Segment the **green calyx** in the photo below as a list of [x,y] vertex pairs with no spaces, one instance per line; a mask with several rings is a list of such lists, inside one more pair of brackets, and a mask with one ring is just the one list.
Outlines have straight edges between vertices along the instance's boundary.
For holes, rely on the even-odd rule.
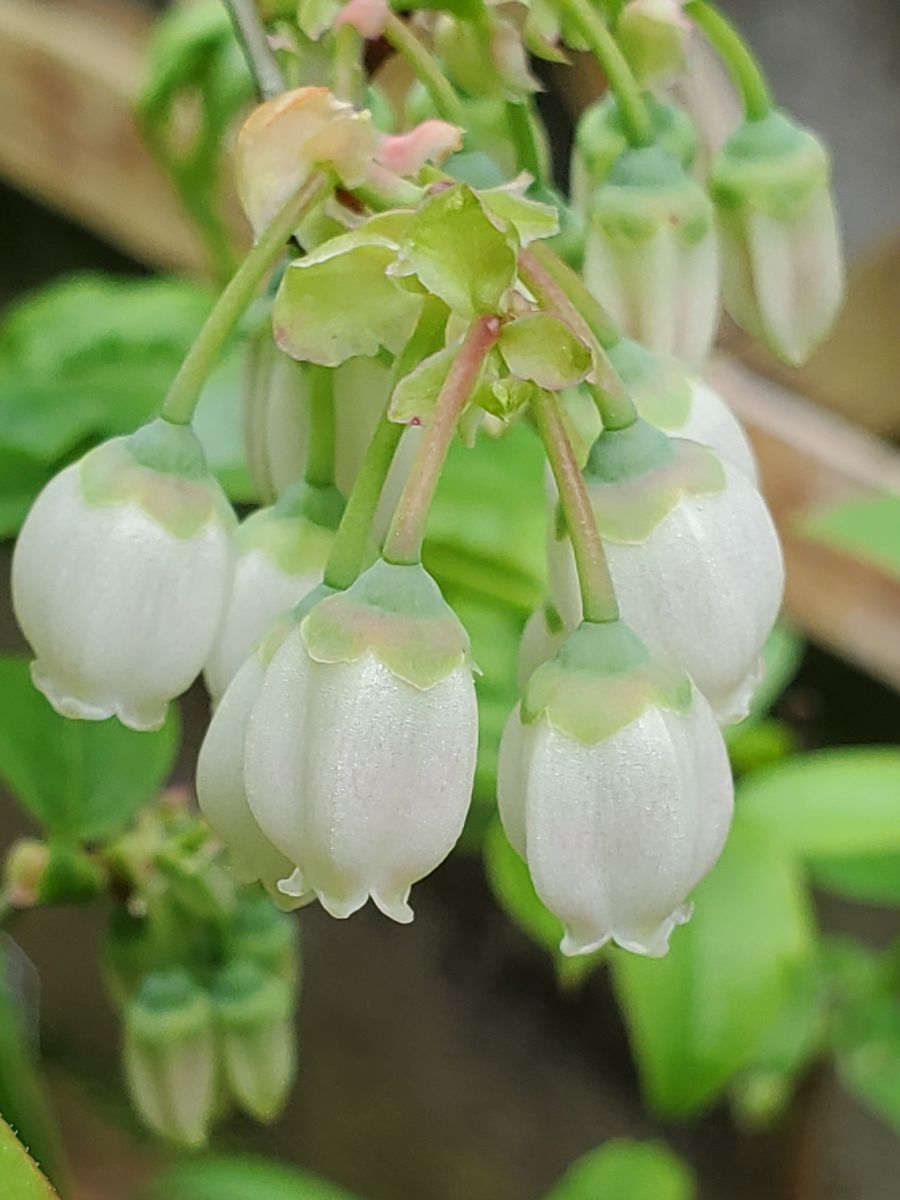
[[753,209],[778,220],[790,221],[802,214],[814,193],[828,185],[830,170],[829,156],[824,145],[813,133],[794,122],[781,111],[773,110],[760,119],[745,121],[728,140],[713,163],[709,187],[714,201],[723,210]]
[[585,745],[594,745],[608,738],[637,719],[653,704],[680,713],[688,713],[692,700],[692,686],[686,674],[668,663],[652,658],[645,645],[622,620],[600,624],[584,622],[568,637],[555,657],[537,669],[529,681],[522,700],[521,715],[524,723],[533,724],[542,720]]
[[284,979],[266,971],[249,958],[230,962],[216,977],[212,990],[212,999],[215,1018],[221,1027],[230,1032],[251,1032],[287,1019],[291,1012],[291,993]]
[[713,224],[713,207],[703,188],[687,174],[677,159],[658,143],[646,147],[630,148],[620,155],[605,182],[594,192],[590,216],[592,227],[606,236],[616,245],[626,248],[646,241],[662,229],[668,230],[685,246],[695,245],[712,232]]
[[[586,109],[579,120],[575,135],[576,148],[591,179],[598,184],[606,179],[620,155],[627,150],[629,142],[620,107],[613,93],[609,91],[602,99]],[[651,94],[646,92],[644,100],[653,129],[654,141],[686,169],[690,168],[696,155],[697,137],[693,123],[684,111],[675,106],[664,103]]]
[[282,975],[296,964],[297,955],[296,929],[292,919],[278,910],[267,896],[257,891],[240,897],[237,910],[228,931],[229,952],[237,959],[254,961],[265,971],[275,971]]
[[256,511],[240,525],[235,536],[235,546],[239,555],[260,549],[287,575],[300,575],[323,571],[333,542],[334,534],[344,503],[335,488],[320,489],[301,484],[289,490],[275,505]]
[[588,493],[601,535],[614,542],[637,543],[644,541],[685,495],[711,495],[722,491],[726,483],[724,467],[713,451],[692,441],[670,437],[644,420],[640,419],[624,429],[602,431],[590,450],[584,472]]
[[390,564],[379,558],[347,591],[332,595],[313,607],[304,618],[300,629],[310,657],[321,663],[351,662],[371,653],[396,676],[422,690],[428,690],[469,660],[469,639],[464,628],[443,598],[439,588],[421,564],[409,565]]
[[685,366],[675,357],[654,352],[637,342],[626,338],[622,338],[607,350],[608,357],[635,403],[642,418],[654,426],[667,432],[673,432],[683,427],[690,417],[693,403],[693,391],[691,378]]
[[208,996],[184,968],[172,968],[151,973],[144,978],[136,994],[125,1008],[126,1027],[130,1036],[148,1047],[162,1048],[205,1032],[210,1027],[211,1011]]
[[129,437],[114,438],[91,450],[82,460],[80,466],[81,492],[87,504],[102,506],[134,503],[176,538],[192,538],[213,518],[232,526],[236,519],[220,487],[208,470],[200,443],[190,426],[177,425],[160,418],[143,427]]

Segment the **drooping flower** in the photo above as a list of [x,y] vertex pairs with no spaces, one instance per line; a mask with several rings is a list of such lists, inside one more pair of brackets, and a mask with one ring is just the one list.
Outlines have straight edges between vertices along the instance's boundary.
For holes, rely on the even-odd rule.
[[611,314],[622,332],[657,351],[674,355],[695,367],[702,365],[715,335],[719,308],[718,253],[711,202],[701,187],[662,146],[626,150],[617,160],[605,182],[593,192],[585,248],[584,275],[590,289]]
[[18,621],[37,656],[32,668],[35,683],[63,716],[101,720],[114,715],[131,728],[146,730],[161,726],[168,702],[191,685],[208,655],[226,602],[232,574],[231,531],[235,520],[221,489],[208,472],[200,445],[191,429],[159,419],[129,436],[108,440],[56,476],[39,495],[23,526],[15,551],[12,573],[13,601]]
[[709,188],[718,208],[722,234],[724,302],[731,316],[750,333],[764,340],[775,353],[792,365],[801,365],[831,328],[841,304],[844,287],[844,268],[839,230],[829,182],[830,166],[826,149],[817,137],[776,110],[761,119],[745,121],[731,136],[713,163]]
[[650,956],[665,955],[672,929],[690,917],[689,894],[717,860],[730,824],[733,795],[728,759],[718,726],[704,698],[680,670],[650,656],[645,646],[620,620],[602,625],[581,624],[554,658],[536,670],[504,731],[500,753],[498,794],[502,821],[509,841],[527,863],[538,896],[566,927],[561,949],[569,955],[592,952],[611,939],[627,950]]
[[[654,652],[681,664],[704,695],[722,723],[732,723],[745,717],[758,676],[758,659],[780,608],[785,577],[777,534],[761,495],[742,472],[697,443],[668,437],[641,421],[627,429],[601,433],[585,466],[586,486],[602,537],[623,618]],[[573,629],[581,619],[581,605],[570,544],[564,530],[554,525],[548,543],[551,595],[566,624]]]
[[347,917],[371,898],[385,914],[402,923],[413,919],[408,900],[410,887],[445,859],[458,838],[469,805],[477,745],[477,710],[465,632],[432,579],[420,566],[397,566],[379,560],[346,592],[330,596],[311,609],[274,655],[252,712],[247,740],[244,773],[251,810],[264,834],[297,867],[290,890],[302,894],[311,890],[333,916]]

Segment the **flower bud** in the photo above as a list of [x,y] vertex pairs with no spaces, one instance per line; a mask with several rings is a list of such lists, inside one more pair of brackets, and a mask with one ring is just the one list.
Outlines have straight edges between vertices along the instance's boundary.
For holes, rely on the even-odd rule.
[[607,351],[610,360],[631,395],[642,418],[671,436],[695,441],[712,449],[721,458],[739,468],[755,484],[758,473],[753,450],[740,423],[726,403],[713,388],[687,369],[683,363],[671,356],[654,353],[635,341],[623,338]]
[[733,319],[791,365],[800,365],[829,331],[840,308],[844,286],[844,270],[839,231],[829,182],[830,166],[827,151],[819,139],[776,110],[760,120],[745,121],[729,139],[713,164],[709,188],[719,210],[723,252],[723,287],[725,304]]
[[435,868],[449,853],[461,832],[470,800],[477,746],[477,710],[465,631],[422,566],[398,566],[379,560],[347,592],[330,596],[311,609],[274,655],[252,712],[246,745],[245,778],[250,806],[263,832],[296,866],[293,891],[313,891],[332,916],[347,917],[371,898],[383,913],[405,924],[414,917],[407,901],[411,885]]
[[113,715],[135,730],[156,729],[163,723],[168,702],[191,686],[209,653],[227,598],[232,569],[231,534],[234,517],[220,488],[208,472],[199,443],[190,428],[157,419],[130,437],[112,438],[60,473],[40,493],[23,526],[14,554],[12,574],[13,600],[17,618],[37,657],[32,667],[34,682],[63,716],[101,720]]
[[686,48],[692,25],[682,12],[682,0],[628,0],[620,13],[616,26],[616,36],[634,74],[643,86],[664,84],[683,71],[686,63]]
[[296,991],[300,972],[300,963],[297,938],[297,925],[290,917],[273,906],[270,898],[255,888],[249,888],[239,896],[236,910],[228,930],[228,945],[231,956],[252,961],[268,973],[278,975]]
[[184,969],[176,968],[147,975],[135,996],[125,1007],[124,1063],[129,1092],[142,1119],[158,1134],[182,1146],[193,1148],[204,1145],[215,1102],[215,1056],[210,1003],[205,993]]
[[707,704],[682,671],[650,656],[642,642],[620,621],[581,625],[566,641],[556,657],[536,670],[505,729],[500,751],[498,792],[501,818],[510,843],[526,861],[538,896],[566,927],[560,949],[568,955],[590,953],[611,939],[626,950],[655,957],[666,953],[672,929],[689,918],[688,895],[716,861],[728,832],[732,808],[732,785],[725,744]]
[[[761,495],[742,472],[696,442],[668,438],[641,420],[627,429],[603,432],[594,444],[585,469],[585,482],[605,547],[621,615],[653,652],[683,666],[722,722],[730,723],[746,717],[755,684],[758,659],[780,608],[785,576],[777,534]],[[576,626],[582,615],[570,542],[559,528],[552,530],[548,548],[551,594],[568,627]]]
[[198,756],[196,785],[199,806],[209,825],[229,850],[233,875],[239,883],[261,882],[274,901],[284,908],[296,907],[305,901],[304,897],[290,898],[278,890],[278,883],[292,874],[293,865],[264,835],[248,805],[245,783],[244,754],[250,715],[262,687],[266,666],[294,624],[294,617],[289,616],[275,623],[261,643],[247,658],[227,687],[213,715]]
[[281,1111],[294,1078],[296,1067],[295,1035],[292,1020],[292,993],[284,979],[267,973],[251,960],[239,960],[231,963],[217,975],[212,992],[215,1019],[220,1041],[221,1062],[229,1089],[234,1099],[243,1110],[260,1121],[270,1121]]
[[213,700],[217,702],[275,617],[294,606],[320,583],[343,502],[336,491],[316,491],[297,484],[273,506],[256,511],[239,526],[235,538],[236,559],[231,594],[203,674]]
[[[607,92],[603,97],[583,110],[576,127],[572,152],[570,192],[572,207],[585,215],[589,213],[593,194],[607,179],[616,162],[629,146],[620,108],[612,92]],[[692,166],[696,148],[696,133],[692,122],[681,109],[663,102],[648,94],[645,99],[656,142],[687,170]]]
[[585,251],[584,279],[598,300],[608,309],[622,331],[656,351],[672,354],[695,367],[705,361],[718,320],[718,257],[712,206],[702,187],[686,174],[677,161],[660,146],[626,150],[616,162],[604,184],[593,193]]
[[448,76],[459,89],[468,96],[500,98],[516,101],[538,90],[539,85],[529,69],[528,58],[516,26],[505,17],[497,15],[496,10],[486,9],[483,22],[458,20],[446,14],[439,14],[435,26],[435,48],[445,63]]

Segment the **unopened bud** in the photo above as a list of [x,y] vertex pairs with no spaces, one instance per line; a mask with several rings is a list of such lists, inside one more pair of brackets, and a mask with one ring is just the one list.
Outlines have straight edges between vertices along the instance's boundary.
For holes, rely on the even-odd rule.
[[684,70],[686,46],[692,26],[683,13],[681,0],[628,0],[621,12],[616,27],[617,39],[636,77],[643,86],[664,84]]

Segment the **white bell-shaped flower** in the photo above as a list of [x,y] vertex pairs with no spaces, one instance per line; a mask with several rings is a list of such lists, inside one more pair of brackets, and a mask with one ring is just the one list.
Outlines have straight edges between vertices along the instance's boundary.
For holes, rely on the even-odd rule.
[[[697,443],[668,438],[641,420],[626,430],[604,432],[594,445],[585,470],[587,489],[598,522],[622,616],[652,651],[680,663],[709,702],[721,722],[730,724],[746,716],[757,677],[759,656],[780,609],[784,583],[783,561],[775,528],[762,496],[744,474]],[[551,595],[566,624],[573,629],[581,619],[581,606],[570,543],[563,530],[554,524],[548,544]]]
[[260,643],[246,659],[227,688],[213,715],[198,756],[196,786],[199,806],[209,825],[229,850],[232,871],[238,883],[261,882],[272,899],[283,909],[295,908],[314,897],[290,897],[278,890],[278,883],[293,873],[293,865],[263,834],[248,804],[244,776],[244,753],[251,711],[259,695],[268,662],[295,623],[294,614],[286,614],[284,618],[276,620]]
[[236,557],[231,594],[203,673],[214,703],[219,699],[274,618],[295,605],[321,582],[342,505],[340,496],[330,489],[313,489],[297,484],[272,507],[258,510],[240,525],[235,536]]
[[716,331],[719,309],[718,250],[712,205],[704,190],[660,144],[626,151],[617,160],[604,184],[593,192],[585,246],[584,277],[590,289],[625,334],[662,353],[672,354],[694,367],[703,365]]
[[371,898],[384,913],[402,923],[413,919],[408,900],[410,887],[446,858],[462,830],[471,795],[477,744],[477,708],[465,632],[433,581],[420,566],[397,566],[379,560],[348,590],[317,603],[274,655],[252,712],[246,746],[245,779],[251,809],[265,835],[297,868],[290,889],[300,894],[312,890],[332,916],[347,917]]
[[827,150],[817,137],[775,110],[762,119],[744,122],[726,143],[712,165],[710,189],[718,208],[723,252],[723,291],[726,308],[736,321],[791,365],[801,365],[830,329],[840,308],[844,290],[844,268],[840,234],[829,182],[830,166]]
[[233,514],[218,484],[209,476],[198,440],[190,429],[158,419],[131,436],[109,440],[57,475],[39,495],[24,524],[15,550],[12,572],[13,601],[17,619],[36,655],[32,670],[34,681],[62,715],[101,720],[114,715],[135,730],[155,729],[163,723],[168,702],[191,685],[209,654],[231,583]]
[[611,939],[627,950],[650,956],[665,955],[672,928],[690,917],[689,894],[715,863],[726,839],[732,813],[733,791],[728,758],[720,732],[706,701],[682,672],[650,656],[641,642],[620,620],[604,625],[581,625],[555,657],[536,671],[504,731],[500,752],[498,789],[501,818],[509,841],[526,862],[538,895],[565,927],[561,950],[570,955],[592,952]]

